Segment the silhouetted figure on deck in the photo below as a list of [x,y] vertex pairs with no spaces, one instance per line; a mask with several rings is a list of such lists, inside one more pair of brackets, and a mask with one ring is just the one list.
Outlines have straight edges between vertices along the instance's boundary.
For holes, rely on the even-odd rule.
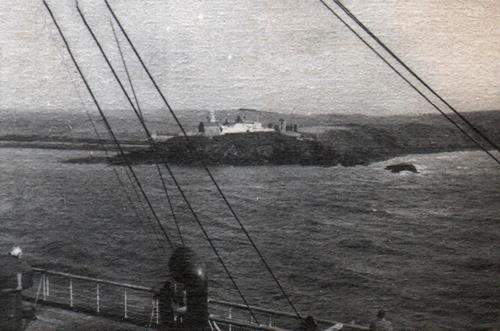
[[386,312],[383,310],[379,310],[377,314],[377,319],[370,324],[370,331],[393,331],[392,324],[391,322],[385,319]]
[[15,331],[24,330],[30,320],[35,318],[32,307],[24,307],[22,302],[21,291],[32,286],[32,270],[30,265],[21,259],[22,251],[20,247],[13,247],[9,255],[0,255],[0,330],[5,331]]
[[203,122],[200,122],[198,128],[198,132],[201,133],[205,133],[205,127]]
[[160,320],[161,325],[169,325],[174,323],[174,311],[173,305],[174,293],[174,289],[172,284],[170,281],[166,281],[159,291],[156,294],[159,300],[159,304]]

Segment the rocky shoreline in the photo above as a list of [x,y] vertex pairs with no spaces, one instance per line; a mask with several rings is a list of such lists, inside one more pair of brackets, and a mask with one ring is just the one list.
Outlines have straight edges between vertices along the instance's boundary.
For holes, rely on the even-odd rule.
[[[215,165],[291,165],[289,164],[330,166],[341,165],[348,166],[367,163],[371,160],[366,155],[349,153],[341,154],[328,146],[312,139],[299,139],[272,132],[270,133],[252,133],[234,134],[209,138],[201,136],[191,136],[188,143],[185,137],[175,137],[165,142],[158,143],[154,150],[150,148],[131,152],[127,154],[128,160],[135,164],[147,164],[165,161],[173,164],[196,165],[202,161],[206,164]],[[122,164],[124,159],[120,156],[116,156],[110,159],[111,164]]]
[[[174,137],[169,140],[158,143],[154,150],[150,149],[140,126],[134,118],[113,118],[113,128],[128,156],[135,163],[152,163],[155,159],[166,160],[173,164],[196,165],[200,159],[210,165],[267,165],[294,164],[328,166],[342,165],[347,166],[361,165],[385,160],[404,155],[476,150],[477,146],[447,122],[443,120],[441,115],[403,116],[384,117],[329,114],[309,116],[269,112],[258,112],[262,123],[269,125],[282,119],[289,123],[298,123],[297,135],[302,135],[300,139],[276,132],[232,134],[214,137],[194,136],[190,138],[195,152],[191,152],[184,138],[180,137],[178,128],[173,122],[151,115],[148,122],[149,130],[160,135]],[[28,113],[18,115],[10,121],[0,122],[0,148],[32,148],[98,151],[107,150],[116,155],[116,145],[103,133],[104,140],[99,140],[85,115],[44,114]],[[494,141],[500,141],[498,126],[500,122],[500,111],[469,112],[464,115]],[[188,132],[198,132],[200,110],[180,112],[181,120]],[[94,163],[107,162],[119,165],[123,160],[116,156],[109,160],[104,157],[89,156],[65,161],[71,163]],[[238,110],[219,112],[223,118],[232,118],[238,114]]]
[[[167,161],[171,164],[194,166],[200,165],[201,161],[209,165],[223,165],[246,166],[274,165],[345,166],[367,165],[371,163],[390,159],[399,156],[410,154],[422,154],[474,150],[472,146],[464,144],[418,145],[412,146],[396,144],[390,139],[372,139],[372,137],[344,137],[345,133],[335,133],[329,132],[327,136],[308,136],[301,138],[286,135],[275,132],[250,133],[234,134],[213,137],[197,136],[190,136],[188,142],[185,137],[178,136],[162,142],[157,142],[154,150],[142,141],[130,141],[123,145],[128,159],[133,164],[150,164]],[[104,141],[105,147],[97,142],[81,141],[0,141],[0,147],[13,148],[32,148],[101,151],[107,150],[112,151],[114,156],[94,155],[68,159],[61,162],[73,164],[86,164],[107,163],[111,165],[124,165],[124,160],[117,152],[116,147],[109,141]]]
[[[201,161],[210,165],[234,165],[238,166],[279,165],[346,166],[366,165],[371,163],[389,159],[406,154],[441,152],[462,150],[466,148],[429,148],[417,150],[407,150],[395,147],[382,149],[359,145],[348,149],[340,148],[334,144],[310,138],[301,139],[277,133],[245,133],[213,137],[195,136],[190,137],[188,142],[185,137],[175,137],[165,142],[158,143],[154,150],[150,148],[127,152],[127,157],[132,164],[149,164],[167,161],[172,164],[191,165],[199,165]],[[109,160],[111,164],[119,165],[123,163],[123,158],[117,154]]]

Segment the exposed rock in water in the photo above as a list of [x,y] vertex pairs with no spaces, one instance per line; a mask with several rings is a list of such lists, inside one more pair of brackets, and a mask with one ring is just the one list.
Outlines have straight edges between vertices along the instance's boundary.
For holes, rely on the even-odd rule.
[[398,164],[390,165],[384,168],[387,170],[389,170],[394,173],[398,173],[404,171],[408,171],[414,173],[418,173],[418,171],[416,167],[412,164],[408,163],[400,163]]

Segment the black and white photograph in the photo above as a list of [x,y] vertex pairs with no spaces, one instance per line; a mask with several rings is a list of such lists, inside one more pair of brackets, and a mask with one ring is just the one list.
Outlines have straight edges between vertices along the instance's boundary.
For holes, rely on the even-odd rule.
[[367,331],[500,330],[500,0],[0,0],[0,331]]

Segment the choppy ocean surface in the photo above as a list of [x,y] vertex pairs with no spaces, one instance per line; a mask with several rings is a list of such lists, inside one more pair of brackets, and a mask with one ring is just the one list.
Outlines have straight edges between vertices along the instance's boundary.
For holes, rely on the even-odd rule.
[[[500,321],[500,168],[480,152],[461,152],[425,155],[412,155],[366,166],[329,168],[293,166],[215,167],[213,172],[252,236],[300,310],[324,318],[367,323],[379,308],[385,308],[396,327],[420,330],[461,330],[477,324]],[[87,156],[88,152],[52,150],[1,148],[0,153],[0,217],[2,221],[0,249],[6,252],[14,243],[23,246],[26,258],[34,264],[53,269],[152,286],[165,279],[169,248],[160,246],[152,221],[138,220],[124,195],[133,191],[118,184],[112,167],[102,164],[69,164],[60,162],[71,157]],[[286,303],[203,172],[197,168],[173,167],[214,242],[251,303],[286,310]],[[175,205],[187,243],[205,257],[209,266],[211,295],[218,298],[239,300],[195,223],[169,181]],[[152,166],[138,166],[140,177],[173,240],[178,240],[160,184]],[[393,174],[383,169],[386,165],[403,161],[414,162],[420,174]]]

